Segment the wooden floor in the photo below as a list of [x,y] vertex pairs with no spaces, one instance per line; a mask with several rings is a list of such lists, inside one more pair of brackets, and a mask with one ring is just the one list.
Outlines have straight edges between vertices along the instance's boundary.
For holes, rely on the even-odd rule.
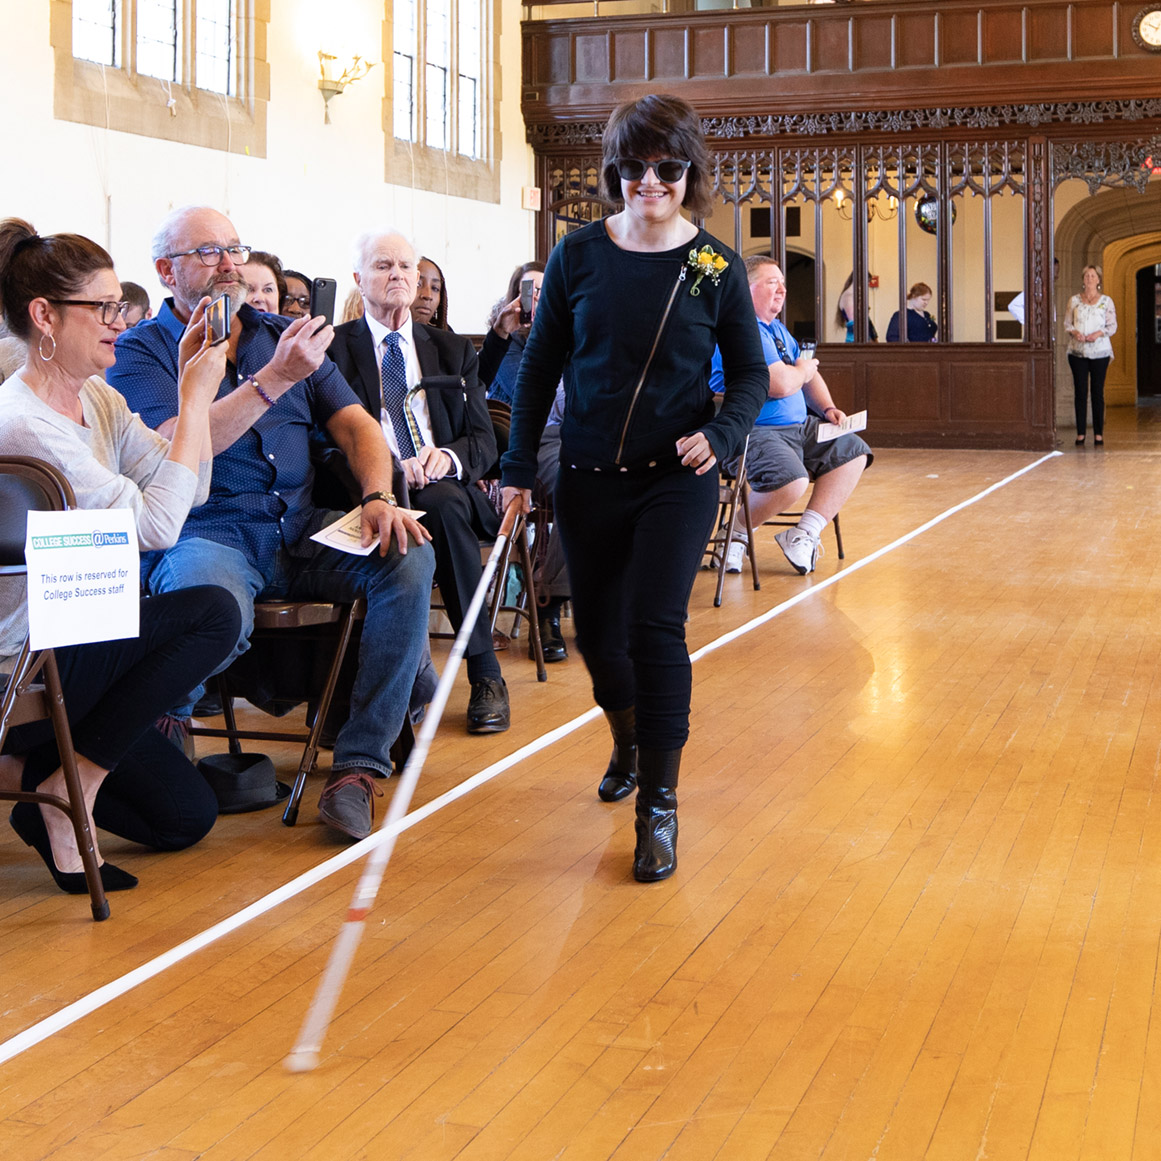
[[[631,1161],[1143,1158],[1161,1157],[1161,1030],[1151,1024],[1161,946],[1160,680],[1161,423],[1145,411],[1110,416],[1107,451],[1065,452],[859,568],[869,555],[1038,459],[1027,453],[882,451],[843,515],[847,562],[836,561],[832,534],[815,578],[791,575],[767,529],[760,544],[763,590],[731,576],[723,609],[711,608],[713,575],[699,577],[688,626],[692,651],[804,590],[841,578],[695,664],[694,730],[682,773],[680,867],[674,880],[646,887],[631,882],[632,804],[602,805],[594,794],[609,748],[602,726],[589,724],[436,813],[402,836],[317,1071],[295,1077],[282,1068],[359,871],[350,866],[0,1066],[0,1155],[5,1161],[162,1159]],[[283,828],[275,811],[223,818],[206,841],[185,854],[153,855],[106,837],[103,852],[142,877],[137,891],[113,896],[111,922],[92,924],[85,900],[58,895],[38,861],[5,826],[0,837],[0,1042],[180,943],[340,850],[315,821],[316,780],[296,829]],[[592,704],[579,660],[553,666],[544,686],[521,651],[505,657],[516,722],[507,735],[467,738],[461,681],[418,790],[425,803]]]

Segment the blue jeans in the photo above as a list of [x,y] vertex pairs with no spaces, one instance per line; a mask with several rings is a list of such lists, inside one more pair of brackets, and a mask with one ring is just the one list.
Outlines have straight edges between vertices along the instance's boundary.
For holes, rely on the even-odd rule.
[[[391,768],[389,749],[402,728],[414,682],[426,646],[434,562],[431,546],[411,544],[405,556],[393,544],[387,555],[357,556],[313,544],[300,547],[305,556],[279,552],[269,580],[238,550],[201,538],[187,538],[165,552],[143,555],[143,580],[151,594],[212,582],[231,591],[242,613],[242,630],[235,648],[218,672],[249,647],[255,599],[347,601],[363,596],[367,604],[349,718],[340,731],[334,749],[333,770],[362,766],[389,775]],[[201,691],[195,690],[174,715],[188,716]]]

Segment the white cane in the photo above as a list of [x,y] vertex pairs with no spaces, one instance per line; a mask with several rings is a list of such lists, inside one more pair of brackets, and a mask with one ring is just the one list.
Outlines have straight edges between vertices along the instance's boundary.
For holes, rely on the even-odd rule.
[[307,1072],[317,1066],[327,1031],[364,929],[366,916],[374,903],[395,844],[396,824],[406,815],[431,743],[443,713],[469,637],[481,609],[491,579],[520,512],[520,498],[515,498],[508,506],[496,540],[455,639],[430,706],[378,834],[348,908],[346,919],[337,937],[328,962],[294,1046],[283,1065],[292,1072]]

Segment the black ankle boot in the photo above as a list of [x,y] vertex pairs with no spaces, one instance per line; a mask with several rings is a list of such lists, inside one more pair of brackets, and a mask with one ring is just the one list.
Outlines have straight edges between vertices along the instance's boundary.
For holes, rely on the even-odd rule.
[[682,750],[659,751],[641,748],[638,753],[638,789],[636,803],[636,845],[633,870],[634,878],[641,882],[652,882],[666,879],[674,873],[677,863],[676,849],[678,832],[676,791]]
[[[559,606],[553,611],[548,610],[537,612],[543,657],[546,664],[563,661],[568,658],[567,647],[562,634],[560,622],[560,611]],[[529,633],[528,655],[530,659],[535,659],[534,643]]]
[[614,745],[607,770],[598,788],[598,795],[601,800],[607,802],[619,801],[628,796],[636,785],[637,754],[635,720],[635,708],[631,706],[619,711],[604,711],[612,733]]

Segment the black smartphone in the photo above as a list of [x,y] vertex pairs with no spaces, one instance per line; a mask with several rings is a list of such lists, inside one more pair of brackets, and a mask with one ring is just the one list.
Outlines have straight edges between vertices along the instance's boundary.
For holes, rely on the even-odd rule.
[[531,279],[522,279],[520,286],[520,325],[530,325],[532,321],[532,311],[535,288],[535,281]]
[[314,278],[311,294],[310,313],[311,317],[323,316],[325,320],[324,325],[333,325],[334,319],[336,292],[336,280],[329,278]]
[[230,327],[230,299],[225,294],[209,303],[204,314],[207,337],[211,344],[215,346],[228,339]]

